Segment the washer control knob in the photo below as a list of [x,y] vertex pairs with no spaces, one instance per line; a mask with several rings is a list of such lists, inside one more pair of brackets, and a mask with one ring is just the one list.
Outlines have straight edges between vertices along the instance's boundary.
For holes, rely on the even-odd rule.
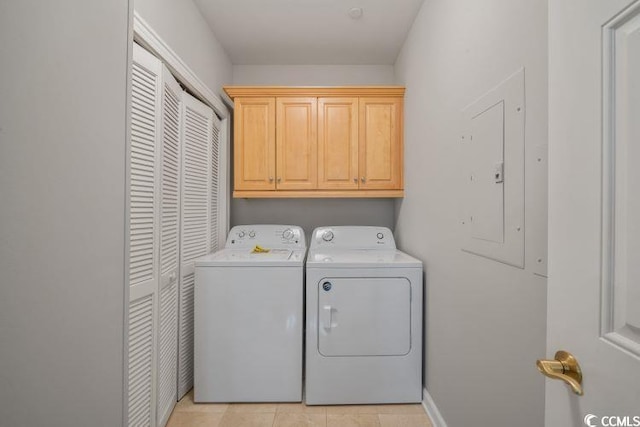
[[282,236],[285,240],[292,240],[295,236],[295,234],[293,230],[289,228],[288,228],[283,231]]
[[240,238],[244,238],[245,236],[245,231],[241,231],[238,233],[238,237]]
[[378,234],[377,232],[377,237],[378,239],[382,239],[384,238],[384,234],[380,232]]
[[249,230],[249,236],[250,238],[254,238],[256,234],[255,231],[251,230],[250,232]]
[[322,235],[322,239],[327,242],[331,241],[334,237],[334,233],[330,230],[325,230]]

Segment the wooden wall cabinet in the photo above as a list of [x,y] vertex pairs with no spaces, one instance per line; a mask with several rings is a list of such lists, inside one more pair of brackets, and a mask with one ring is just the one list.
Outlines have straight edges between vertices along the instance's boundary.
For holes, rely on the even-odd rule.
[[276,190],[315,190],[317,186],[317,99],[313,97],[285,97],[276,99]]
[[359,158],[360,188],[373,190],[402,188],[402,98],[397,98],[360,98],[359,119]]
[[245,97],[235,99],[234,120],[234,191],[249,190],[268,191],[275,190],[275,174],[276,170],[275,157],[276,150],[275,139],[275,119],[276,115],[275,98],[271,97]]
[[257,86],[230,86],[223,89],[235,102],[234,135],[234,197],[248,198],[341,197],[403,197],[403,86],[305,87]]
[[358,97],[340,98],[323,97],[318,99],[318,189],[325,190],[357,190],[359,186],[358,128]]

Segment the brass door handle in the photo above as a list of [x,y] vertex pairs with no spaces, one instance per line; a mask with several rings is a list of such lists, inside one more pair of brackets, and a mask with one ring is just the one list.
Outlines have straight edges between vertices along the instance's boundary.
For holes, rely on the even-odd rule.
[[564,351],[557,351],[554,360],[537,360],[536,364],[539,371],[549,378],[562,380],[568,384],[576,395],[583,395],[582,380],[582,373],[579,365],[576,359],[571,353]]

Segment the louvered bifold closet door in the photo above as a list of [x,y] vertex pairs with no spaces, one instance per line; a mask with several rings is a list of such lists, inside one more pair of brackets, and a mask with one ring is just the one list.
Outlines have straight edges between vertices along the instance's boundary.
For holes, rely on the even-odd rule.
[[148,427],[156,424],[156,390],[155,386],[157,294],[159,279],[158,257],[159,243],[158,219],[159,213],[159,137],[160,83],[162,68],[161,61],[134,43],[132,74],[131,123],[129,210],[129,284],[130,288],[128,334],[128,425],[134,427]]
[[220,160],[220,148],[221,122],[216,115],[213,116],[210,152],[210,186],[209,193],[211,198],[210,203],[209,227],[210,231],[210,252],[214,252],[220,249],[219,244],[220,238],[225,236],[220,236],[220,198],[223,194],[219,191],[220,185]]
[[180,258],[178,372],[178,399],[185,395],[193,386],[194,326],[194,291],[195,275],[194,260],[211,252],[210,214],[211,204],[211,148],[213,120],[214,115],[213,110],[185,92],[183,94],[182,159]]
[[182,90],[180,86],[165,66],[163,66],[162,81],[162,108],[161,112],[162,128],[160,242],[160,278],[159,301],[158,362],[157,368],[158,378],[157,389],[158,397],[157,401],[158,427],[164,427],[177,401],[178,289],[178,281],[180,181],[180,168],[182,96]]

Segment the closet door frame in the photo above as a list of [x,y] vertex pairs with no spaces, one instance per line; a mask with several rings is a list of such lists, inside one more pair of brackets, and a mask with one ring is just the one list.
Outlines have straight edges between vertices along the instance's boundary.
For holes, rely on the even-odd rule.
[[[213,109],[220,121],[220,155],[219,175],[221,179],[219,183],[219,188],[225,188],[220,194],[219,205],[220,218],[218,237],[219,237],[218,246],[223,248],[229,228],[231,190],[230,181],[230,159],[231,112],[217,91],[213,92],[169,46],[161,37],[137,12],[133,10],[133,40],[151,52],[165,64],[174,76],[187,90]],[[227,100],[227,104],[233,104]]]
[[153,54],[165,64],[173,76],[192,94],[213,109],[220,122],[219,146],[220,150],[219,175],[220,179],[218,186],[225,191],[219,192],[218,207],[219,211],[218,246],[223,248],[229,229],[230,205],[230,146],[231,124],[231,112],[219,94],[211,90],[195,73],[169,46],[161,37],[140,15],[137,11],[133,11],[133,40]]
[[[150,52],[165,64],[174,77],[188,90],[212,108],[220,121],[219,142],[219,187],[222,191],[218,192],[218,247],[224,246],[229,229],[230,205],[230,155],[231,115],[230,111],[217,93],[213,92],[165,42],[161,37],[133,8],[132,2],[129,9],[131,13],[128,60],[128,82],[127,92],[131,93],[131,80],[133,64],[133,46],[135,42]],[[128,258],[130,251],[128,239],[125,241],[125,273],[123,279],[123,285],[125,289],[123,301],[125,326],[123,333],[123,360],[127,361],[129,356],[129,305],[130,295]],[[123,392],[123,426],[128,425],[128,371],[126,363],[122,374]],[[130,205],[128,195],[125,204],[125,235],[128,236],[130,219]],[[127,189],[131,186],[130,160],[128,155],[125,160],[126,174],[125,180]],[[127,129],[131,128],[131,101],[129,97],[126,107],[126,115]],[[131,134],[127,132],[125,139],[127,153],[131,152]],[[154,383],[153,391],[155,395],[156,388]],[[154,366],[157,361],[153,359]]]

